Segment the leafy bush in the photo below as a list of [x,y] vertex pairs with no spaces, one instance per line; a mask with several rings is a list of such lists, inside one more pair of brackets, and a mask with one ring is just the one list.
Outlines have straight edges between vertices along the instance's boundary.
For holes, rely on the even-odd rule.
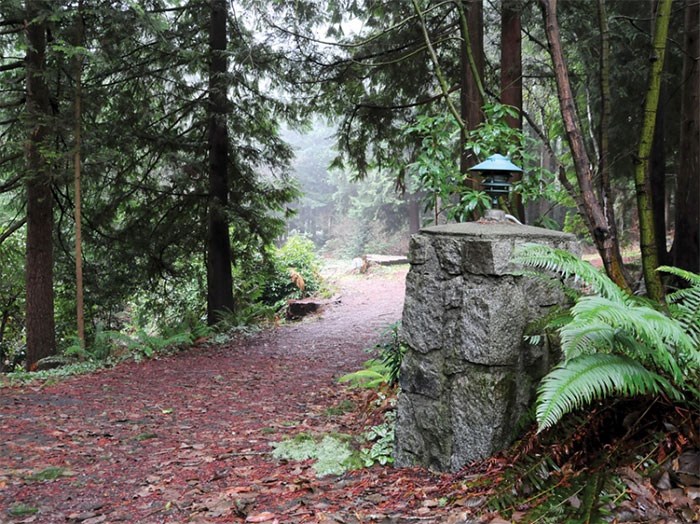
[[558,273],[566,277],[572,277],[590,287],[592,294],[580,296],[571,310],[569,320],[552,328],[559,334],[564,360],[545,376],[538,389],[537,420],[540,431],[557,423],[564,415],[593,401],[615,395],[630,396],[661,393],[678,402],[692,404],[697,408],[700,397],[700,353],[699,346],[700,276],[671,268],[660,268],[686,279],[691,284],[690,288],[668,295],[669,308],[657,310],[656,305],[644,299],[626,294],[605,275],[568,252],[541,246],[529,246],[519,252],[515,260],[524,265]]
[[[12,371],[15,366],[23,357],[25,282],[24,267],[23,234],[15,233],[0,244],[0,286],[0,371]],[[4,232],[0,228],[0,233]]]
[[379,351],[380,357],[382,362],[386,367],[388,372],[387,376],[389,386],[394,386],[398,384],[399,375],[402,362],[407,349],[406,345],[402,339],[400,333],[401,322],[399,321],[390,325],[390,326],[384,334],[384,341],[378,343],[376,347]]
[[363,364],[363,369],[343,375],[337,381],[341,383],[347,383],[353,387],[373,389],[377,389],[389,384],[389,368],[381,360],[375,359],[369,359]]
[[283,246],[267,254],[268,262],[261,286],[261,301],[267,305],[279,307],[288,299],[310,296],[321,291],[323,287],[323,282],[320,272],[321,263],[315,251],[315,245],[309,238],[298,235],[292,235]]

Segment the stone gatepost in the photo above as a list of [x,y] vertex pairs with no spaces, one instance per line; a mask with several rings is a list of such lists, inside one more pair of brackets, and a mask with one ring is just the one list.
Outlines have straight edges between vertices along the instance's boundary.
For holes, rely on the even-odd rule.
[[549,307],[562,301],[561,292],[539,280],[515,274],[518,270],[510,260],[516,246],[529,242],[575,251],[579,248],[573,235],[533,227],[506,223],[473,222],[426,228],[412,238],[409,255],[411,267],[407,277],[402,329],[408,348],[401,370],[396,433],[396,464],[400,466],[421,465],[432,469],[456,471],[473,460],[485,458],[509,445],[516,436],[519,419],[531,407],[537,382],[550,368],[550,355],[541,347],[530,345],[523,341],[524,328],[532,320],[543,316]]

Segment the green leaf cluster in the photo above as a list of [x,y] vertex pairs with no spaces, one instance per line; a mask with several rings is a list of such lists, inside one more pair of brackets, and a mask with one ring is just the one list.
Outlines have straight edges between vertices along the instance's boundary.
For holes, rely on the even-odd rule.
[[393,456],[395,436],[395,426],[396,412],[393,410],[387,412],[384,417],[384,422],[378,425],[370,427],[363,435],[364,439],[371,444],[371,447],[363,449],[361,453],[362,458],[366,467],[370,467],[376,464],[385,465],[393,464],[394,460]]

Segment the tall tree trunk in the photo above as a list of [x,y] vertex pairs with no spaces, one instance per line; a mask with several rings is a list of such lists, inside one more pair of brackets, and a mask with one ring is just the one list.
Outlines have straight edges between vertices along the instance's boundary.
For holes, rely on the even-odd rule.
[[[483,110],[484,100],[483,84],[484,72],[483,23],[483,0],[462,0],[462,13],[464,17],[461,26],[461,74],[460,111],[462,120],[465,124],[461,131],[461,148],[460,169],[465,179],[468,175],[468,169],[477,163],[476,159],[473,154],[464,147],[466,142],[466,133],[477,128],[484,120]],[[473,187],[473,183],[468,186]]]
[[[544,11],[546,34],[553,63],[561,113],[565,128],[567,140],[572,154],[579,190],[575,196],[579,209],[584,216],[593,240],[601,257],[607,274],[621,288],[632,292],[626,277],[620,252],[618,239],[608,223],[605,211],[596,197],[593,179],[593,174],[580,127],[568,70],[562,48],[560,31],[556,12],[557,0],[540,0]],[[575,188],[569,188],[570,192]]]
[[675,235],[673,253],[673,262],[675,266],[694,272],[700,273],[700,163],[700,4],[695,0],[690,0],[686,3],[685,24],[681,120],[680,159],[676,196]]
[[419,194],[411,193],[406,193],[406,201],[408,213],[409,234],[413,234],[418,233],[421,227],[421,199]]
[[[657,114],[654,129],[650,157],[649,174],[651,197],[653,212],[657,254],[659,264],[666,264],[668,260],[668,253],[666,247],[666,166],[665,143],[665,111],[664,106],[661,102],[657,108]],[[650,30],[653,35],[654,29],[654,16],[659,0],[651,0],[651,25]],[[665,88],[663,78],[660,87],[660,101],[665,99]],[[666,68],[663,64],[662,71]]]
[[[78,339],[81,347],[85,347],[84,303],[83,280],[82,239],[82,217],[81,208],[82,204],[81,189],[81,106],[82,88],[82,53],[77,53],[74,58],[75,90],[74,110],[75,124],[74,178],[75,198],[74,210],[75,228],[75,267],[76,289],[76,314]],[[82,7],[83,1],[79,0],[76,24],[76,47],[83,46],[84,34]]]
[[27,80],[26,85],[26,102],[27,120],[29,124],[26,157],[28,172],[26,183],[27,205],[26,272],[26,317],[27,369],[31,371],[37,361],[44,357],[54,354],[56,350],[54,310],[53,275],[53,198],[51,188],[51,171],[44,154],[48,147],[50,111],[49,93],[45,78],[46,24],[40,17],[42,2],[35,0],[26,0],[25,6],[27,19],[26,30],[28,47],[26,59]]
[[[649,160],[649,171],[651,202],[653,211],[658,264],[665,264],[669,261],[666,245],[666,166],[665,143],[665,110],[663,104],[659,104],[656,121],[653,134],[651,150]],[[665,89],[662,84],[660,98],[664,98]]]
[[651,70],[645,100],[643,121],[635,169],[635,182],[640,230],[640,245],[642,257],[642,267],[648,295],[654,300],[662,300],[664,293],[659,274],[656,270],[659,265],[656,234],[654,226],[654,215],[651,197],[651,188],[649,172],[651,152],[660,94],[661,79],[665,57],[666,46],[672,0],[659,0],[653,42],[651,61]]
[[[509,126],[515,129],[522,130],[522,50],[520,0],[503,0],[501,12],[502,27],[501,34],[501,103],[515,107],[519,113],[517,118],[508,116],[506,120]],[[513,209],[523,223],[525,222],[525,211],[520,194],[513,194]],[[514,173],[513,182],[521,181],[522,173]]]
[[[598,169],[600,174],[601,188],[600,194],[602,201],[602,206],[611,235],[615,238],[619,238],[614,207],[614,196],[612,190],[609,163],[610,148],[609,143],[609,129],[611,118],[611,107],[612,95],[610,83],[610,47],[609,30],[605,0],[598,0],[598,9],[601,45],[600,62],[600,81],[601,109],[599,139],[599,150]],[[619,254],[619,241],[617,250]]]
[[234,303],[232,287],[231,250],[227,213],[228,195],[228,141],[227,118],[228,103],[227,94],[228,89],[226,48],[227,44],[227,0],[211,0],[211,9],[209,41],[210,46],[208,125],[209,171],[207,278],[207,307],[208,323],[212,325],[218,321],[220,313],[234,308]]

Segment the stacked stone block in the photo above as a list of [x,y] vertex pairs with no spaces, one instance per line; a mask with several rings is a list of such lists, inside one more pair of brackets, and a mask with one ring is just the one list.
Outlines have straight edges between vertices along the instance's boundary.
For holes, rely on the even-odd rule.
[[537,382],[548,370],[553,360],[547,349],[526,343],[523,339],[526,325],[563,299],[560,292],[539,280],[517,274],[520,270],[511,260],[514,249],[526,243],[536,243],[569,250],[578,250],[573,235],[533,227],[504,223],[464,223],[426,228],[411,239],[403,321],[403,335],[409,348],[402,364],[396,433],[396,462],[398,466],[420,465],[434,469],[456,471],[473,460],[482,459],[507,446],[517,434],[518,422],[531,404]]

